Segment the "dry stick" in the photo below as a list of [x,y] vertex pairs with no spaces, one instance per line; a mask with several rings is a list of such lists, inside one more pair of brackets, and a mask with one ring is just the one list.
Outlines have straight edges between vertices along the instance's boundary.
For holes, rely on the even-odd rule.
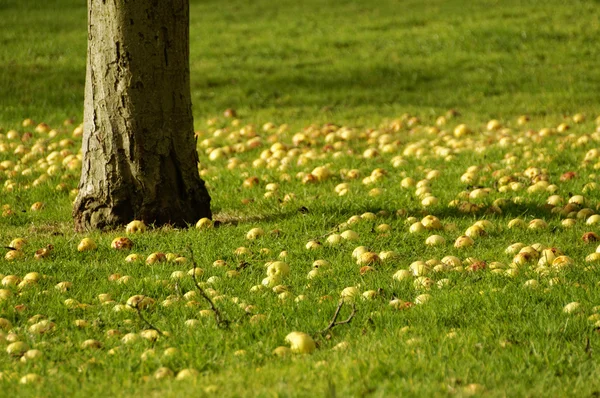
[[164,335],[165,335],[163,332],[152,324],[146,319],[144,317],[142,314],[141,310],[137,304],[135,306],[128,304],[131,307],[135,309],[137,313],[139,318],[146,324],[148,325],[150,329],[156,330],[159,334]]
[[342,308],[345,302],[341,300],[338,305],[336,309],[335,313],[330,323],[327,328],[322,330],[317,333],[319,334],[323,334],[332,329],[333,327],[341,325],[350,323],[356,313],[356,307],[354,303],[352,305],[352,311],[348,318],[346,320],[337,322],[337,319]]
[[329,231],[324,234],[317,237],[316,239],[322,239],[329,236],[330,235],[334,233],[339,232],[340,228],[340,227],[338,224],[337,226],[333,228]]
[[177,279],[175,282],[174,289],[176,292],[178,297],[182,297],[183,296],[179,287],[179,282]]
[[586,346],[584,350],[588,355],[589,356],[591,357],[592,353],[592,351],[590,343],[590,339],[591,338],[587,337],[586,342]]
[[196,272],[197,264],[194,258],[192,247],[188,245],[188,249],[190,253],[190,257],[193,264],[192,276],[195,284],[201,295],[209,304],[215,315],[215,319],[218,327],[224,328],[228,328],[230,322],[222,317],[220,312],[218,308],[217,308],[212,300],[205,292],[199,284],[196,277]]

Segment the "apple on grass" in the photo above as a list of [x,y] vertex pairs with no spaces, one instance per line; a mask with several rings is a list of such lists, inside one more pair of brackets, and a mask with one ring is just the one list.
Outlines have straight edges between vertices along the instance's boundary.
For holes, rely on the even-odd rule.
[[144,222],[139,220],[135,220],[126,225],[126,233],[130,234],[137,233],[142,233],[146,231],[146,226]]
[[78,245],[77,250],[80,252],[95,250],[97,246],[94,241],[90,238],[83,238]]
[[294,353],[309,354],[315,351],[316,345],[314,341],[311,336],[303,332],[294,331],[290,333],[285,337],[285,341],[290,344],[290,350]]

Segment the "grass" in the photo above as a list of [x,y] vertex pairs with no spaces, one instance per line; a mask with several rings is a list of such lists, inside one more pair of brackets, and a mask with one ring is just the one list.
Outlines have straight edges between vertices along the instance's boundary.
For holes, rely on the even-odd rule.
[[[154,252],[176,253],[187,258],[186,263],[168,262],[151,265],[124,262],[128,253],[110,249],[112,239],[126,234],[123,230],[85,235],[73,233],[70,208],[80,169],[69,169],[62,160],[77,153],[80,142],[61,121],[71,117],[81,122],[85,60],[85,5],[78,1],[55,1],[30,4],[6,0],[0,4],[0,200],[0,243],[5,246],[18,236],[27,240],[21,260],[0,259],[0,274],[23,277],[33,271],[43,276],[34,284],[16,286],[3,279],[0,317],[11,322],[0,334],[0,388],[19,396],[358,396],[590,396],[599,394],[599,268],[586,259],[597,247],[582,240],[582,234],[599,228],[584,221],[599,208],[599,157],[590,155],[600,139],[596,120],[600,78],[596,67],[599,14],[593,2],[476,1],[468,4],[452,1],[379,1],[375,7],[359,1],[255,2],[197,2],[192,5],[191,38],[192,91],[204,179],[209,187],[218,228],[178,230],[150,227],[146,233],[130,236],[142,259]],[[519,265],[505,249],[516,242],[558,248],[574,262],[568,267],[538,267],[538,260]],[[346,286],[377,292],[372,300],[355,299],[357,313],[350,323],[318,335],[329,323]],[[416,261],[438,260],[456,255],[463,264],[425,275],[436,284],[430,289],[418,285],[416,275],[400,281],[392,277]],[[151,324],[171,335],[127,344],[120,339],[128,333],[138,334],[151,327],[123,304],[136,293],[154,298],[157,304],[142,313]],[[210,306],[199,297],[191,277],[173,278],[192,267],[190,247],[203,272],[200,282],[232,325],[229,330],[218,329],[213,316],[200,316]],[[319,346],[312,355],[273,356],[292,330],[312,334]],[[377,253],[393,250],[399,257],[373,265],[376,270],[361,274],[352,253],[360,245]],[[252,291],[267,276],[265,264],[282,258],[292,272],[279,283],[282,297],[268,288]],[[457,249],[452,243],[478,220],[489,220],[493,226],[470,247]],[[41,352],[41,358],[25,359],[4,352],[14,338]],[[429,214],[440,218],[444,229],[411,234],[409,227]],[[248,139],[239,129],[250,124],[263,145],[232,154],[227,151]],[[198,376],[182,381],[154,376],[162,366],[171,370],[196,369]],[[402,187],[408,176],[428,187],[438,203],[425,207],[415,185]],[[548,226],[539,230],[507,227],[513,219],[543,219]],[[360,238],[329,247],[326,239],[351,228]],[[54,330],[40,335],[29,330],[41,315],[55,324]],[[30,117],[56,128],[56,136],[21,123]],[[311,184],[302,179],[323,165],[332,175]],[[396,298],[411,304],[428,293],[429,301],[400,310],[388,304]],[[318,258],[332,264],[313,280],[307,277]],[[77,244],[86,236],[96,241],[97,250],[77,252]],[[442,235],[447,243],[432,248],[423,242],[430,234]],[[55,247],[49,258],[34,261],[34,252],[50,244]],[[239,122],[220,116],[227,107],[238,109]],[[460,182],[470,166],[478,166],[472,182]],[[266,235],[249,241],[246,233],[258,226]],[[484,198],[465,198],[478,187],[488,188]],[[469,271],[467,267],[475,261],[486,261],[486,270]],[[574,195],[584,195],[586,204],[565,206]],[[490,118],[498,118],[505,129],[486,129]],[[26,374],[40,375],[41,382],[20,384]],[[578,301],[581,310],[566,315],[564,306]],[[564,202],[552,208],[545,203],[553,193]],[[453,131],[463,122],[473,131],[463,136]],[[555,185],[556,192],[534,184],[540,179]],[[81,348],[90,339],[100,342],[100,349]],[[130,277],[128,284],[111,281],[116,274]],[[114,301],[102,305],[98,294],[108,293]],[[465,212],[465,202],[480,205],[479,211]],[[312,251],[305,247],[312,240],[323,244]],[[530,114],[530,122],[517,123],[520,114]],[[213,148],[221,148],[223,156],[208,157]],[[258,179],[254,187],[243,186],[250,176]],[[350,304],[343,306],[341,319],[350,315]],[[461,116],[445,115],[448,109],[460,109]],[[572,116],[578,112],[587,117],[577,124]],[[577,173],[574,179],[560,178],[569,170]],[[54,287],[61,282],[71,282],[66,291]],[[32,203],[44,202],[42,210],[32,211]],[[279,142],[286,146],[283,153],[270,145]],[[343,341],[349,344],[346,350],[333,349]],[[20,141],[25,132],[33,132],[30,140]],[[234,254],[242,246],[249,254]],[[337,193],[346,182],[347,194]],[[263,132],[265,122],[276,124]],[[212,266],[219,259],[227,266]],[[492,271],[493,262],[504,266]]]
[[[431,117],[453,107],[473,116],[507,118],[523,112],[538,116],[594,112],[600,90],[600,76],[595,65],[598,51],[595,38],[599,35],[599,13],[593,1],[573,1],[566,5],[558,1],[475,1],[465,8],[462,2],[434,0],[424,3],[413,1],[380,1],[374,6],[355,1],[280,1],[276,7],[268,2],[248,2],[235,0],[226,6],[214,1],[193,2],[191,9],[191,67],[194,114],[198,124],[230,107],[236,108],[247,121],[289,123],[298,128],[310,122],[349,122],[366,126],[405,112]],[[81,118],[85,69],[86,33],[86,5],[79,1],[38,2],[34,5],[6,0],[2,6],[0,66],[0,124],[9,127],[28,117],[44,117],[47,122],[55,124],[69,117]]]

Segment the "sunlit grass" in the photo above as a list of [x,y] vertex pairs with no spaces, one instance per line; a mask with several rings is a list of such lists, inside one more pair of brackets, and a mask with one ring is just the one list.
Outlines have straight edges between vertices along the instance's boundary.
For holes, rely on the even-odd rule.
[[[585,232],[598,232],[598,224],[586,224],[599,205],[597,77],[597,11],[591,3],[525,2],[379,2],[372,7],[360,2],[197,2],[192,5],[191,48],[192,88],[202,174],[212,197],[215,228],[153,228],[130,236],[134,249],[116,252],[110,244],[126,230],[76,234],[71,225],[71,202],[80,176],[76,161],[80,140],[71,133],[81,120],[85,42],[85,6],[79,2],[55,1],[32,6],[8,1],[0,7],[0,245],[9,246],[16,237],[27,241],[14,262],[3,257],[14,250],[1,248],[0,274],[11,277],[3,280],[0,316],[10,322],[0,333],[0,387],[9,394],[27,396],[171,396],[194,395],[239,396],[585,396],[598,394],[599,270],[592,255],[600,242],[583,240]],[[318,344],[314,354],[273,355],[292,330],[311,334]],[[356,316],[321,335],[331,320],[344,289],[356,287]],[[232,327],[218,328],[189,273],[193,257],[204,273],[197,278]],[[260,288],[272,261],[285,261],[291,272],[268,287]],[[485,232],[470,247],[456,248],[454,242],[482,219]],[[15,339],[42,353],[40,358],[8,354],[5,349]],[[126,302],[139,293],[157,302],[140,317]],[[146,265],[144,259],[156,252],[178,254],[188,261]],[[411,233],[411,225],[438,217],[442,228]],[[359,239],[329,245],[331,235],[353,230]],[[54,323],[54,329],[40,336],[31,327],[42,318]],[[167,334],[152,342],[138,336],[152,326]],[[76,247],[85,236],[96,242],[96,250],[79,252]],[[552,247],[569,258],[542,264]],[[531,248],[518,257],[506,249],[519,242]],[[373,252],[358,262],[351,256],[359,245]],[[194,369],[198,376],[178,381],[174,376],[184,369]],[[49,257],[36,261],[35,252],[52,244]],[[424,244],[435,233],[446,240],[436,247]],[[21,283],[31,271],[41,274],[36,283]],[[238,119],[223,117],[225,108],[237,109]],[[341,321],[352,313],[350,301],[341,309]],[[544,229],[527,228],[534,219],[544,220]],[[129,345],[121,340],[130,332],[140,340]],[[246,236],[255,227],[265,232],[253,240]],[[27,374],[35,374],[41,380],[20,384]],[[578,302],[580,309],[566,314],[565,305]],[[141,262],[125,262],[130,253],[140,254]],[[400,269],[408,271],[408,278],[394,277]],[[35,129],[39,121],[56,130]],[[37,121],[23,127],[26,117]],[[73,116],[76,124],[62,125]]]
[[[192,2],[190,35],[192,91],[195,115],[199,128],[206,118],[233,107],[248,121],[289,123],[298,128],[310,122],[351,122],[366,126],[405,112],[431,117],[453,107],[463,111],[469,119],[515,116],[524,113],[540,116],[594,111],[600,90],[600,73],[595,67],[598,50],[595,39],[600,28],[597,8],[592,2],[484,1],[470,2],[468,6],[458,1],[386,1],[369,4],[356,1],[258,2],[231,1],[225,5],[215,1]],[[55,124],[69,117],[81,118],[85,72],[86,28],[85,2],[63,0],[33,3],[5,2],[0,23],[0,123],[8,127],[27,117],[42,115],[47,122]]]

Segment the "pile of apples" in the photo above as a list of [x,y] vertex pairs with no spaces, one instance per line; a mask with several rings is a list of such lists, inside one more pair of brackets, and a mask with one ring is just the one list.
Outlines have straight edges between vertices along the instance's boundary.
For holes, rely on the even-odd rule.
[[[403,312],[435,301],[435,292],[451,285],[450,275],[490,272],[506,278],[507,283],[524,274],[527,278],[522,289],[549,289],[565,281],[564,272],[577,266],[592,271],[600,260],[600,246],[582,259],[568,255],[570,248],[600,243],[600,236],[594,231],[600,224],[598,197],[600,161],[600,118],[591,123],[580,113],[554,126],[532,129],[528,116],[520,116],[514,124],[491,120],[481,127],[459,122],[457,112],[451,111],[427,125],[410,114],[368,129],[328,124],[312,125],[294,133],[286,124],[265,123],[261,128],[244,124],[238,119],[211,119],[206,129],[196,132],[202,160],[198,171],[210,186],[218,183],[220,169],[236,175],[241,193],[240,208],[249,208],[258,200],[269,201],[275,206],[299,205],[303,189],[317,191],[324,197],[384,202],[393,186],[414,200],[414,206],[354,214],[329,231],[319,231],[302,243],[304,250],[323,254],[307,272],[289,263],[287,249],[275,256],[268,247],[260,249],[260,254],[271,258],[264,263],[264,278],[254,282],[246,297],[230,297],[214,288],[217,283],[235,283],[234,278],[245,278],[244,269],[226,270],[226,282],[193,265],[187,257],[158,251],[144,256],[134,253],[136,236],[152,229],[136,219],[125,227],[125,236],[114,238],[110,248],[123,252],[123,262],[151,265],[165,262],[188,268],[171,272],[170,281],[199,278],[199,290],[186,293],[183,297],[149,297],[140,293],[131,295],[126,302],[116,302],[108,292],[98,293],[98,305],[109,306],[116,312],[150,311],[157,305],[168,307],[183,299],[190,308],[199,307],[204,293],[215,305],[228,301],[250,314],[251,325],[267,320],[252,302],[252,294],[271,290],[282,302],[312,300],[304,291],[296,295],[288,284],[301,278],[307,285],[322,278],[334,278],[342,266],[328,259],[326,253],[342,252],[353,268],[357,283],[318,299],[319,303],[331,298],[350,304],[381,298],[378,289],[358,283],[364,275],[376,272],[389,273],[387,289],[403,283],[412,286],[413,296],[386,299],[386,307]],[[2,198],[52,184],[54,190],[75,197],[82,156],[78,149],[83,126],[76,126],[70,134],[27,119],[23,123],[24,132],[12,130],[0,134],[0,177]],[[23,363],[43,360],[43,349],[31,348],[8,319],[0,318],[0,337],[8,356]],[[292,329],[278,347],[272,347],[273,355],[310,354],[322,347],[316,334]],[[27,236],[8,241],[4,262],[47,261],[56,255],[53,244],[27,251]],[[406,256],[394,243],[377,251],[368,246],[373,237],[418,236],[423,245],[419,260],[406,261]],[[1,275],[0,301],[5,301],[35,286],[47,276],[37,271],[21,276]],[[509,236],[519,230],[531,232],[531,244],[512,241],[508,247],[499,247],[494,258],[473,258],[471,250],[486,241]],[[119,336],[121,344],[108,352],[117,356],[124,346],[143,340],[154,341],[170,337],[169,333],[150,328],[121,336],[119,330],[107,330],[107,338]],[[240,246],[233,253],[239,257],[249,256],[260,241],[280,235],[282,230],[265,231],[262,226],[248,225],[243,237],[251,248]],[[574,228],[590,228],[568,247],[560,248],[534,241],[550,232],[559,234]],[[587,314],[590,321],[600,328],[600,308],[575,301],[565,304],[564,313],[570,316]],[[27,333],[39,336],[56,332],[57,325],[42,315],[28,319]],[[156,379],[197,377],[198,372],[190,367],[176,371],[162,366],[151,376]],[[509,209],[525,205],[534,206],[545,216],[504,218]],[[577,154],[578,161],[559,173],[551,167],[564,150]],[[99,249],[95,240],[84,236],[72,251],[89,252]],[[448,212],[474,220],[466,229],[459,228],[453,218],[440,215]],[[103,350],[106,344],[92,338],[81,343],[81,350]],[[194,227],[208,235],[215,227],[215,220],[203,218]],[[109,280],[122,286],[132,283],[131,275],[110,274]],[[20,383],[40,383],[41,375],[30,373],[17,377]],[[2,218],[16,217],[15,204],[2,203]],[[63,304],[69,308],[85,308],[91,305],[68,297]],[[41,200],[27,205],[30,212],[43,212],[47,208]],[[64,280],[54,286],[62,293],[70,292],[73,283]],[[216,317],[212,309],[198,309],[198,318]],[[342,341],[331,347],[336,350],[348,349],[353,342]],[[199,319],[189,319],[184,323],[189,330],[199,326]],[[214,258],[214,269],[228,266],[223,258]],[[455,163],[475,162],[456,173]],[[89,321],[78,319],[73,327],[86,327]],[[142,355],[147,359],[158,354],[150,349]],[[166,349],[163,355],[178,355],[177,349]],[[217,213],[214,219],[227,225],[225,217]],[[15,375],[3,371],[0,376],[10,378]]]

